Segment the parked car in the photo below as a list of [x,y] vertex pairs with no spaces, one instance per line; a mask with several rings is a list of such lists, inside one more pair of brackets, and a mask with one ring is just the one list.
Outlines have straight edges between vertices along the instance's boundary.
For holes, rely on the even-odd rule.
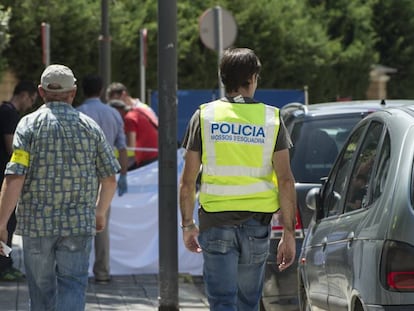
[[324,185],[309,191],[306,201],[315,211],[315,218],[310,225],[303,243],[299,261],[299,292],[300,310],[389,311],[414,310],[414,143],[414,106],[395,107],[373,113],[357,124],[344,145]]
[[[327,177],[332,167],[338,153],[353,127],[362,119],[371,113],[385,108],[406,105],[414,105],[414,100],[370,100],[364,101],[333,102],[309,105],[308,106],[298,103],[289,104],[281,108],[281,115],[291,137],[294,147],[290,150],[291,166],[295,178],[298,203],[296,228],[297,254],[298,259],[306,231],[314,213],[306,207],[305,200],[306,194],[310,189],[321,185],[322,179]],[[270,253],[266,267],[262,304],[262,309],[269,310],[298,310],[298,299],[297,262],[282,273],[278,271],[276,263],[276,252],[283,228],[278,224],[277,213],[273,220],[271,238]]]

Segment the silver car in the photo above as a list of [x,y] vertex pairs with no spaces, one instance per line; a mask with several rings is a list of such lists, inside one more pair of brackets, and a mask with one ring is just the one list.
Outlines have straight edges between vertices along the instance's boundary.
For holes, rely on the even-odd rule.
[[414,310],[414,139],[414,105],[396,108],[390,108],[372,113],[355,126],[337,158],[328,178],[322,187],[310,190],[307,196],[307,205],[315,210],[315,218],[311,223],[304,239],[298,265],[300,310],[369,311],[389,311]]
[[[326,178],[333,165],[338,153],[341,149],[353,127],[363,118],[376,111],[392,107],[407,105],[414,105],[414,100],[362,100],[358,101],[334,102],[306,105],[295,103],[288,104],[282,108],[280,112],[294,145],[290,150],[291,166],[296,181],[295,185],[297,196],[297,216],[296,233],[297,259],[299,257],[303,239],[314,212],[306,208],[305,198],[308,191],[313,188],[321,185],[321,178]],[[271,311],[295,311],[299,310],[298,301],[297,262],[283,272],[278,271],[276,261],[277,248],[283,229],[279,223],[277,213],[272,222],[270,253],[266,265],[265,278],[262,301],[262,310]]]

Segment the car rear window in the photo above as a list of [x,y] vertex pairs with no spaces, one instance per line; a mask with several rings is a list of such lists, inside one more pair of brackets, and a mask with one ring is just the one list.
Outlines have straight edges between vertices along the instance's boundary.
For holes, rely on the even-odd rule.
[[314,118],[297,122],[293,126],[290,134],[294,146],[290,152],[292,170],[297,182],[306,183],[321,183],[321,178],[328,176],[329,172],[332,167],[338,153],[356,123],[361,120],[361,116],[347,116],[339,118],[321,119]]

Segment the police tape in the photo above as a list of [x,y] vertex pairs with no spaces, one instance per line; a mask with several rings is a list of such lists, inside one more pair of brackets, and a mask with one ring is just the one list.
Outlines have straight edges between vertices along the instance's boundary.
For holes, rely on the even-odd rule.
[[139,151],[154,152],[158,151],[158,148],[142,147],[127,147],[126,149],[128,150]]

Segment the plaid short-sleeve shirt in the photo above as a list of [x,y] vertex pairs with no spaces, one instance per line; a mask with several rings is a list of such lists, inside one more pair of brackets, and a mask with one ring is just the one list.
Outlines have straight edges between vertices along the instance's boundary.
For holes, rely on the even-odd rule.
[[18,224],[16,234],[33,237],[52,236],[62,236],[88,234],[95,234],[95,207],[99,183],[99,179],[114,175],[119,171],[120,166],[114,155],[113,149],[108,143],[100,127],[90,118],[74,109],[71,105],[59,102],[51,102],[42,106],[36,111],[22,118],[18,125],[14,136],[13,147],[14,153],[6,169],[5,174],[26,175],[25,181],[17,210]]

